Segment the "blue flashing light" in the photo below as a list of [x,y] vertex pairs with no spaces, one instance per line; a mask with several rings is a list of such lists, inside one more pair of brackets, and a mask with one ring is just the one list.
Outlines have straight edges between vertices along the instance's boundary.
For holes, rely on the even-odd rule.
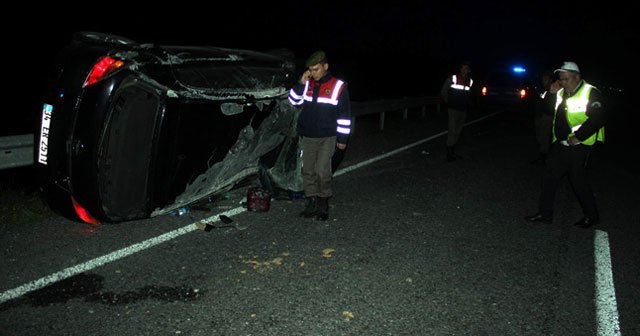
[[523,67],[519,66],[514,66],[512,69],[513,72],[517,74],[525,73],[526,71],[527,70]]

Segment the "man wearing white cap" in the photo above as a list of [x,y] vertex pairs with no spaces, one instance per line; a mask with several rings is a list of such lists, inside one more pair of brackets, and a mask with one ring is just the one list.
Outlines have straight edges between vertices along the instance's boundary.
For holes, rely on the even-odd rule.
[[554,119],[552,133],[552,146],[550,150],[543,178],[539,202],[538,213],[525,217],[528,222],[550,224],[552,221],[555,192],[561,178],[567,174],[582,208],[584,217],[574,224],[585,229],[598,223],[599,219],[595,198],[591,189],[586,168],[588,160],[594,144],[598,141],[604,142],[604,133],[605,115],[602,96],[599,90],[582,79],[581,71],[575,62],[564,62],[561,68],[555,70],[560,80],[552,84],[549,93],[554,94],[554,98],[549,101],[554,112]]

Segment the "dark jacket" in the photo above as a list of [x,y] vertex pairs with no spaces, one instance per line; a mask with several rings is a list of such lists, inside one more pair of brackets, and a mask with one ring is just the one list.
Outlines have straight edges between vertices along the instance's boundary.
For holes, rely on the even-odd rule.
[[[351,124],[351,113],[350,100],[348,90],[346,83],[340,88],[337,104],[319,102],[320,88],[329,89],[326,84],[336,80],[328,71],[327,74],[318,81],[310,80],[309,85],[308,92],[304,92],[305,84],[298,83],[292,88],[293,94],[290,93],[290,101],[300,101],[303,108],[298,119],[297,131],[301,135],[307,137],[315,138],[337,136],[337,143],[346,143],[350,134]],[[297,98],[305,96],[311,96],[312,101]],[[338,124],[339,120],[348,121],[348,125],[344,123]],[[337,132],[340,127],[341,132]]]
[[553,118],[553,107],[556,99],[556,95],[551,93],[546,90],[542,89],[542,91],[536,92],[535,103],[534,107],[535,117],[537,118],[546,117]]
[[[446,78],[441,89],[441,94],[443,99],[448,105],[448,107],[458,110],[469,110],[471,103],[471,87],[473,82],[470,77],[466,81],[459,75],[453,75]],[[454,76],[455,76],[457,82],[454,83]]]

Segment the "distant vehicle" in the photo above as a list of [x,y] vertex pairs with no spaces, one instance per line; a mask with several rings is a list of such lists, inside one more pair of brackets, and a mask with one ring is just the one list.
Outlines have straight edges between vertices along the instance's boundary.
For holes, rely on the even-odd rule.
[[301,190],[295,122],[298,110],[289,105],[287,98],[289,88],[298,75],[292,53],[285,50],[266,52],[198,46],[171,46],[137,43],[127,38],[95,32],[75,33],[72,43],[59,54],[42,106],[40,127],[36,134],[34,160],[44,187],[53,204],[60,208],[67,207],[86,223],[117,222],[162,215],[228,190],[251,176],[267,176],[272,185],[287,190]]
[[533,100],[534,91],[534,87],[526,68],[519,66],[493,68],[489,70],[479,84],[479,91],[478,104],[485,108],[495,106],[517,108],[528,107]]

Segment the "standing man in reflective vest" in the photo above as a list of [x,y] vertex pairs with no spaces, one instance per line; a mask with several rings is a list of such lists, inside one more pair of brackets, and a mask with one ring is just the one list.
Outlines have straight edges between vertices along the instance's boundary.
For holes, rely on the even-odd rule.
[[463,62],[459,67],[458,73],[446,78],[441,89],[441,95],[445,103],[448,103],[448,125],[447,148],[447,160],[452,161],[456,160],[455,147],[459,139],[471,101],[471,89],[473,82],[470,76],[471,70],[470,62]]
[[326,55],[324,51],[316,51],[306,61],[307,70],[303,73],[299,81],[290,91],[289,100],[292,105],[302,105],[302,110],[298,119],[297,132],[302,138],[302,153],[303,165],[302,169],[305,197],[305,207],[299,216],[324,221],[328,220],[329,198],[333,195],[332,186],[332,168],[331,159],[336,149],[342,150],[346,148],[348,138],[351,132],[351,113],[350,100],[346,83],[330,74]]
[[597,224],[599,219],[595,198],[590,186],[586,167],[593,147],[597,141],[604,142],[604,125],[606,121],[602,96],[599,90],[583,80],[578,65],[573,62],[565,62],[560,69],[555,70],[559,77],[559,81],[552,84],[549,92],[555,96],[550,102],[554,111],[552,142],[543,179],[539,203],[538,213],[524,218],[530,222],[550,224],[552,220],[555,192],[562,175],[567,174],[582,208],[584,217],[574,224],[579,227],[587,228]]

